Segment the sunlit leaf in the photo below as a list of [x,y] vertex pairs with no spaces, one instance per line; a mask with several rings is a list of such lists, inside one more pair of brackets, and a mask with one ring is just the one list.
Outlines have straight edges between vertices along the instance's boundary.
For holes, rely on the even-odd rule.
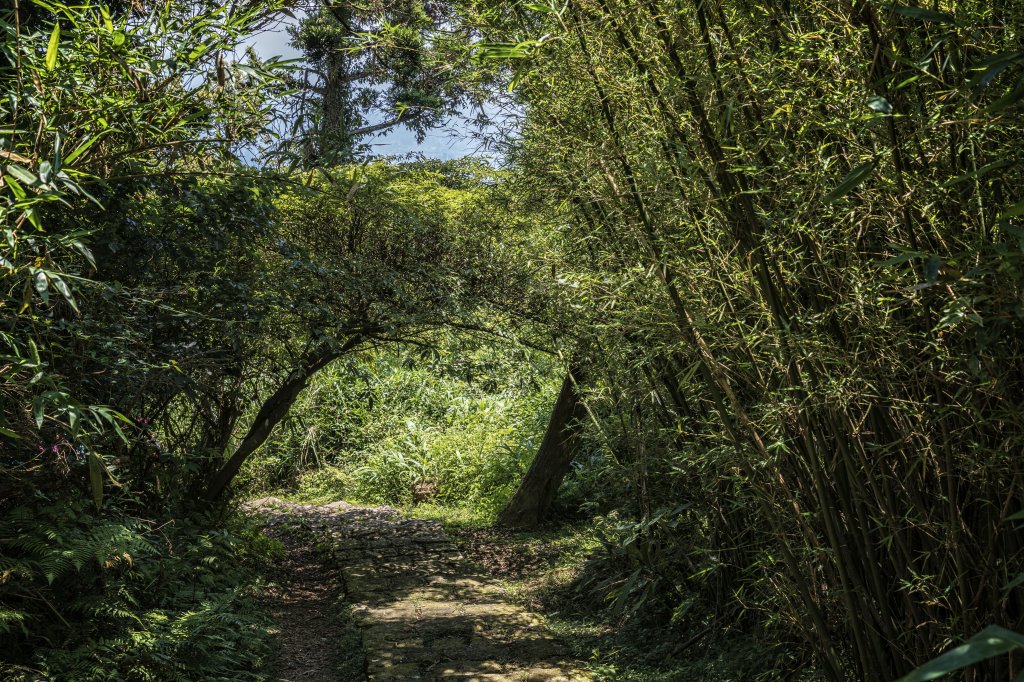
[[60,38],[60,22],[55,22],[54,27],[50,36],[47,50],[45,58],[45,66],[48,71],[53,71],[56,65]]
[[21,165],[12,163],[7,166],[7,172],[18,180],[29,185],[35,185],[39,180],[36,175]]

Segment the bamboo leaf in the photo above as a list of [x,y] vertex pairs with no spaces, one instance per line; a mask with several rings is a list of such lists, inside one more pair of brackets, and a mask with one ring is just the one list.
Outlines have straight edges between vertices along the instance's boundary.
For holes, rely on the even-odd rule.
[[18,180],[32,186],[38,182],[37,176],[27,169],[20,165],[12,163],[7,166],[7,172]]
[[111,129],[108,129],[97,135],[88,138],[83,142],[70,154],[64,159],[64,163],[67,164],[72,163],[87,151],[105,134]]
[[839,185],[824,197],[824,203],[833,203],[850,192],[866,180],[873,172],[877,166],[877,161],[871,161],[855,168],[843,178]]
[[188,61],[194,61],[202,57],[210,50],[211,46],[209,43],[205,42],[197,46],[189,53],[188,57]]
[[879,113],[887,115],[891,115],[893,112],[893,108],[890,102],[885,97],[879,96],[875,96],[870,98],[867,103],[870,109]]
[[898,5],[893,5],[893,11],[897,14],[927,22],[955,24],[956,20],[953,15],[940,11],[923,8]]
[[100,5],[100,10],[104,26],[108,32],[112,32],[114,28],[110,12],[106,5]]
[[8,176],[5,179],[6,184],[14,195],[17,201],[25,201],[27,198],[27,193],[13,177]]
[[46,273],[39,269],[34,276],[34,286],[37,292],[46,300],[48,292],[49,280]]
[[1016,65],[1024,61],[1024,52],[1004,52],[984,60],[979,64],[979,68],[984,67],[984,71],[982,71],[971,80],[971,83],[974,87],[975,95],[984,89],[1004,71],[1008,68]]
[[55,275],[51,275],[51,279],[55,287],[68,303],[76,312],[80,312],[71,290],[69,286],[59,277]]
[[1004,159],[986,165],[979,169],[962,175],[957,176],[943,183],[942,188],[948,188],[965,181],[982,177],[988,174],[989,172],[1014,165],[1015,161]]
[[38,395],[33,398],[33,402],[32,411],[38,429],[42,427],[45,415],[45,395]]
[[24,212],[25,216],[34,227],[39,231],[43,231],[43,227],[38,215],[35,210],[30,208]]
[[96,263],[95,258],[88,246],[82,242],[77,240],[72,243],[72,247],[84,257],[85,257],[89,264],[94,268],[96,267]]
[[60,23],[56,22],[50,37],[45,59],[45,64],[47,71],[53,71],[56,65],[60,38]]
[[1024,583],[1024,573],[1019,574],[1003,588],[1004,592],[1008,592],[1014,589]]
[[983,113],[990,114],[996,113],[1019,102],[1024,96],[1024,81],[1021,81],[1013,88],[1008,92],[994,101],[983,110]]
[[924,682],[942,677],[947,674],[1024,647],[1024,636],[1001,627],[993,625],[986,628],[962,645],[924,664],[896,682]]
[[1024,215],[1024,201],[1016,203],[1000,213],[999,220],[1006,220],[1023,215]]

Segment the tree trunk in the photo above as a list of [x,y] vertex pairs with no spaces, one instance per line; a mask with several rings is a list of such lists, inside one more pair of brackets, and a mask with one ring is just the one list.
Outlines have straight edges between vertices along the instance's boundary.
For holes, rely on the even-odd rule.
[[214,500],[222,494],[237,474],[246,459],[264,443],[275,427],[288,413],[301,392],[315,373],[352,349],[362,341],[362,337],[357,336],[351,338],[339,348],[322,348],[305,359],[299,368],[293,370],[285,381],[262,405],[249,430],[231,456],[214,475],[207,487],[205,495],[208,500]]
[[570,368],[552,411],[546,432],[535,458],[516,492],[498,516],[497,524],[501,526],[523,528],[536,527],[545,517],[564,477],[568,472],[577,449],[586,414],[575,390],[582,373],[576,368]]

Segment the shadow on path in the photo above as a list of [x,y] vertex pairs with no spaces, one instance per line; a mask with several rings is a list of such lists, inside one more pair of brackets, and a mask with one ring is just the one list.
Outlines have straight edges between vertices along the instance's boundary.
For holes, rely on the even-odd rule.
[[[339,502],[328,505],[294,505],[271,497],[246,504],[248,510],[266,516],[268,525],[300,520],[314,531],[330,534],[338,576],[351,622],[358,626],[363,648],[365,678],[374,682],[426,681],[435,682],[582,682],[590,679],[569,661],[562,646],[547,632],[541,619],[509,601],[501,587],[473,570],[435,521],[403,518],[389,507],[361,508]],[[297,601],[307,600],[309,621],[298,622],[291,616],[303,614],[297,608],[280,619],[283,646],[300,639],[315,642],[330,655],[334,653],[344,631],[336,618],[326,630],[321,619],[323,593],[308,589],[306,594],[295,595]],[[302,676],[286,678],[289,682],[331,680],[358,682],[350,673],[324,677],[329,666]],[[313,571],[326,569],[310,550],[290,546],[290,559],[301,564],[300,551],[310,552],[308,567]],[[305,634],[289,639],[283,635],[287,627]],[[357,652],[343,652],[342,656],[359,656]],[[282,650],[283,657],[295,655]]]

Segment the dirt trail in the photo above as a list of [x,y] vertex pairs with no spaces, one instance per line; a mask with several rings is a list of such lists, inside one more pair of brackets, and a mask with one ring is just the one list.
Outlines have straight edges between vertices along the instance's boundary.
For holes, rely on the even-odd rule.
[[[361,508],[338,502],[322,506],[289,504],[271,497],[246,504],[248,510],[265,516],[270,530],[286,522],[297,522],[326,538],[329,533],[333,569],[310,548],[287,542],[294,580],[291,588],[277,598],[275,611],[281,627],[283,681],[398,682],[417,680],[435,682],[583,682],[591,678],[577,670],[537,616],[512,603],[495,581],[479,574],[457,550],[436,521],[405,519],[389,507]],[[348,645],[343,649],[356,649],[361,639],[362,651],[338,650],[343,639]],[[325,655],[310,655],[312,647]]]

